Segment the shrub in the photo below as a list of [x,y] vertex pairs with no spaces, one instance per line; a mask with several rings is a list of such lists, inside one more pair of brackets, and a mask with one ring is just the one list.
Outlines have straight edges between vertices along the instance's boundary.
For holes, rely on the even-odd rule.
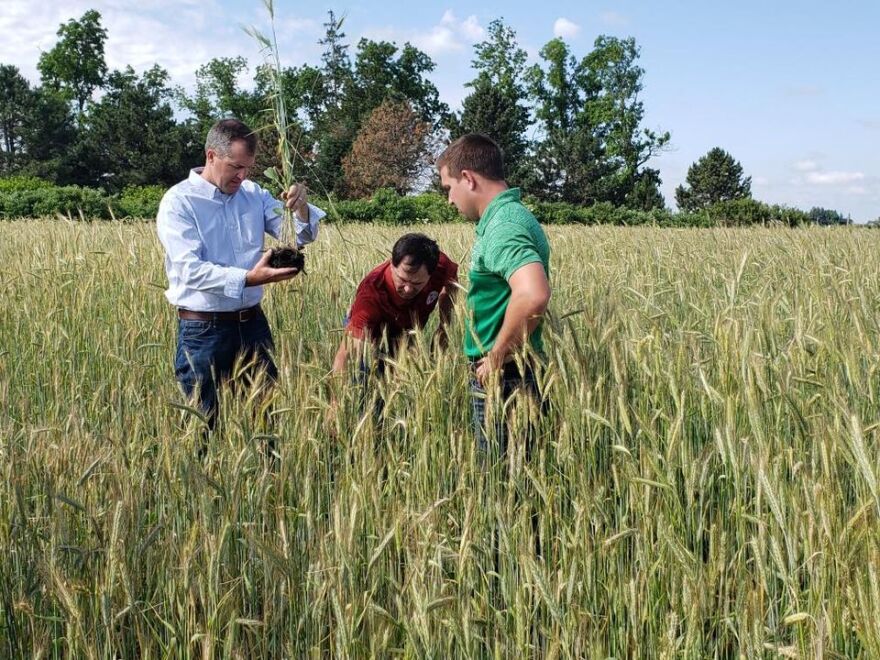
[[[778,205],[769,205],[749,198],[723,201],[696,212],[672,212],[663,208],[646,211],[616,207],[606,202],[584,207],[564,202],[540,201],[526,197],[523,201],[541,223],[551,225],[563,224],[680,227],[745,226],[775,224],[798,226],[812,223],[810,215],[800,210]],[[56,187],[38,178],[18,176],[0,179],[0,218],[22,218],[60,214],[88,218],[155,218],[165,187],[157,185],[127,187],[118,196],[108,197],[100,190],[75,186]],[[443,195],[433,192],[402,196],[389,189],[380,189],[369,199],[333,201],[329,206],[327,221],[370,222],[395,225],[403,224],[460,222],[465,220]]]
[[38,192],[39,196],[33,206],[32,216],[43,216],[59,214],[71,216],[75,219],[79,217],[107,219],[111,218],[110,211],[111,199],[105,196],[101,190],[76,186],[47,188]]
[[428,192],[411,197],[417,217],[417,221],[432,222],[462,222],[466,221],[464,217],[459,214],[457,210],[453,205],[449,204],[445,196],[434,192]]
[[455,208],[447,203],[444,197],[436,193],[428,192],[413,196],[401,196],[389,189],[379,189],[370,199],[350,200],[335,202],[331,209],[330,219],[335,221],[376,222],[387,224],[440,223],[464,221]]
[[[526,204],[541,223],[550,224],[616,225],[625,226],[645,225],[680,226],[676,215],[665,209],[658,209],[647,211],[616,207],[607,202],[599,203],[588,206],[579,206],[563,202],[538,202],[526,200]],[[689,224],[690,217],[684,221]]]
[[113,210],[117,217],[142,218],[155,218],[158,211],[159,203],[168,188],[158,185],[150,185],[146,186],[127,186],[113,203]]
[[24,192],[52,187],[53,184],[37,177],[20,175],[0,178],[0,194],[16,192]]
[[17,190],[10,192],[0,192],[0,216],[7,218],[11,218],[32,217],[34,214],[33,210],[34,204],[38,201],[42,194],[41,190]]
[[75,186],[56,187],[51,185],[34,189],[18,190],[6,193],[0,192],[0,216],[7,218],[22,218],[44,216],[53,216],[57,214],[68,215],[75,219],[80,217],[105,219],[110,218],[110,209],[111,199],[105,196],[100,190]]
[[768,205],[750,198],[743,198],[719,202],[707,208],[705,212],[714,226],[748,226],[762,224],[783,224],[789,226],[794,226],[810,223],[810,215],[799,210],[777,205]]

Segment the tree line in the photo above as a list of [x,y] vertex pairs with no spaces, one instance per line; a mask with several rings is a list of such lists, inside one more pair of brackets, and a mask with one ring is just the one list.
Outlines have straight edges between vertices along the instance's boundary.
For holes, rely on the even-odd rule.
[[[352,48],[343,32],[344,20],[330,11],[319,43],[323,48],[320,64],[284,68],[280,88],[293,118],[286,137],[295,147],[297,174],[316,192],[339,200],[366,198],[385,188],[402,195],[434,186],[431,158],[442,142],[469,132],[483,132],[495,138],[505,153],[509,181],[538,202],[559,202],[579,206],[604,205],[637,211],[663,210],[659,171],[647,164],[670,144],[670,132],[644,128],[645,107],[641,99],[645,70],[639,65],[640,49],[633,38],[599,36],[588,54],[578,58],[562,38],[551,39],[540,51],[540,62],[530,66],[514,30],[499,19],[488,25],[485,39],[474,47],[472,78],[460,112],[452,112],[429,77],[436,64],[414,45],[362,39]],[[262,143],[256,175],[276,162],[277,130],[264,116],[275,91],[268,65],[254,67],[251,87],[239,84],[251,67],[243,57],[216,58],[198,68],[194,90],[172,86],[168,73],[157,65],[139,74],[131,68],[109,71],[103,54],[107,35],[98,11],[92,10],[59,26],[56,45],[39,58],[40,84],[32,86],[14,65],[0,65],[0,177],[31,176],[59,185],[87,186],[115,195],[133,186],[172,185],[203,158],[203,137],[216,119],[234,115],[258,130]],[[716,147],[691,167],[685,184],[676,190],[676,200],[682,211],[693,212],[723,201],[751,198],[750,179],[730,154]]]

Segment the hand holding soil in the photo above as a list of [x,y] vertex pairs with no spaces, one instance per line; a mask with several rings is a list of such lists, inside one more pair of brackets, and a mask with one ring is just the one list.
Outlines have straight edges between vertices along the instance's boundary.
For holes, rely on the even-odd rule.
[[[246,286],[256,286],[291,279],[300,272],[301,267],[290,267],[278,268],[271,265],[273,258],[279,250],[274,250],[270,249],[264,253],[257,264],[247,273],[245,282]],[[284,249],[293,252],[290,248]]]

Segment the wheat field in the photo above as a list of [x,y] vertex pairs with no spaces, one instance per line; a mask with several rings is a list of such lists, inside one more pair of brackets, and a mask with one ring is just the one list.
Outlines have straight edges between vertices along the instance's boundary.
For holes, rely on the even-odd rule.
[[[358,282],[406,228],[427,231],[466,272],[473,229],[468,224],[403,228],[356,225],[328,226],[308,250],[307,275],[269,289],[264,305],[275,335],[281,382],[267,395],[247,389],[223,400],[221,427],[201,459],[196,449],[204,421],[182,399],[172,377],[175,316],[163,296],[162,256],[152,223],[77,223],[39,220],[0,223],[0,656],[49,658],[508,657],[880,657],[880,538],[878,353],[880,349],[880,233],[857,229],[666,230],[650,228],[550,228],[553,296],[540,382],[550,411],[540,422],[526,405],[512,413],[510,455],[489,462],[476,453],[471,432],[467,366],[458,348],[463,328],[459,317],[449,353],[433,355],[420,334],[386,381],[371,383],[388,401],[385,422],[361,414],[357,387],[341,387],[339,416],[327,422],[330,364],[339,340],[341,320]],[[521,430],[537,424],[537,440],[527,454]],[[275,442],[276,460],[266,455],[266,443]]]

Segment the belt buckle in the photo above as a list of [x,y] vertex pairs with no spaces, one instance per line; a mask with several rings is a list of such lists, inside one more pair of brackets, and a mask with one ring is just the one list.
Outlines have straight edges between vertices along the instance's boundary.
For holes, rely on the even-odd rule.
[[237,315],[238,316],[237,320],[240,324],[249,320],[249,314],[252,310],[249,308],[245,308],[247,309],[238,310]]

